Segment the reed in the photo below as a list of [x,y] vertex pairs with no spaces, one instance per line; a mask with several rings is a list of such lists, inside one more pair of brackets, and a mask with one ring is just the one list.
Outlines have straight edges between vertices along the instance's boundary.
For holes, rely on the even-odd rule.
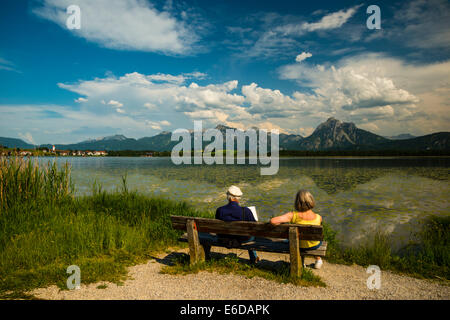
[[337,233],[328,225],[324,224],[324,237],[328,241],[327,254],[327,260],[335,263],[350,264],[354,263],[362,266],[377,265],[383,270],[388,270],[399,273],[405,274],[419,278],[426,278],[442,280],[448,284],[450,277],[450,217],[444,217],[430,216],[423,219],[423,228],[412,235],[410,243],[397,251],[393,252],[389,235],[379,230],[368,236],[366,240],[354,247],[343,247],[336,238]]
[[40,166],[37,159],[24,158],[20,157],[0,157],[0,206],[1,210],[5,210],[18,203],[24,203],[46,201],[53,202],[58,201],[73,195],[74,186],[71,180],[70,171],[70,167],[67,163],[62,166],[62,168],[58,168],[56,163],[49,162],[45,165]]

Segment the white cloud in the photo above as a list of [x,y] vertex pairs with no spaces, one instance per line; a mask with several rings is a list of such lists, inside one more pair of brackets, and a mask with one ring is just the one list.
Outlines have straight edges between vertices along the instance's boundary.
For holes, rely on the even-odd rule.
[[119,102],[114,100],[110,100],[107,104],[112,106],[115,107],[119,108],[123,107],[123,104]]
[[295,61],[297,62],[301,62],[307,59],[308,58],[312,57],[312,54],[308,52],[302,52],[301,54],[297,55]]
[[315,128],[311,127],[307,127],[303,128],[299,128],[298,130],[298,133],[304,137],[306,137],[310,135],[314,132]]
[[397,24],[388,30],[387,36],[396,41],[400,41],[408,47],[426,49],[450,48],[450,3],[446,0],[415,0],[402,3],[402,7],[395,9],[395,14],[393,20]]
[[[131,117],[114,112],[109,114],[97,114],[83,108],[75,110],[69,106],[53,105],[0,105],[1,114],[0,121],[0,136],[12,137],[19,136],[29,139],[38,144],[49,143],[70,143],[77,142],[96,137],[112,135],[118,133],[123,133],[130,137],[140,137],[152,134],[144,122],[134,119]],[[61,115],[57,118],[50,118],[45,114],[50,112]],[[23,131],[31,135],[22,135]]]
[[12,71],[14,72],[21,73],[21,72],[17,70],[14,63],[8,60],[4,59],[0,57],[0,70]]
[[122,50],[133,50],[155,52],[170,54],[188,54],[193,51],[193,47],[198,40],[196,32],[189,25],[182,19],[178,19],[167,11],[159,11],[147,1],[131,0],[43,0],[43,5],[33,8],[33,12],[40,17],[51,21],[66,29],[66,21],[69,15],[65,12],[68,5],[79,5],[81,12],[81,29],[67,30],[78,36],[107,48]]
[[146,120],[145,123],[153,129],[156,130],[162,130],[162,126],[170,126],[170,122],[165,120],[161,121],[154,121]]
[[145,102],[147,103],[144,103],[144,107],[148,108],[150,110],[157,110],[158,107],[154,104],[149,102]]
[[81,103],[86,102],[89,100],[82,97],[80,97],[74,100],[76,103]]
[[35,142],[34,142],[32,134],[29,132],[24,133],[26,134],[19,133],[18,136],[27,142],[31,144],[35,144]]
[[186,78],[184,79],[204,79],[208,76],[206,75],[208,74],[196,71],[194,72],[189,73],[185,73],[182,75]]
[[294,99],[282,93],[278,90],[275,90],[258,87],[257,83],[253,83],[242,87],[242,92],[245,97],[245,101],[249,104],[248,112],[254,115],[258,115],[264,118],[285,118],[290,116],[295,113],[301,112],[302,108],[305,106],[301,100]]
[[298,48],[304,46],[300,38],[311,32],[320,32],[319,36],[324,36],[326,32],[341,28],[356,12],[361,5],[352,7],[324,15],[318,22],[303,22],[304,18],[298,16],[286,15],[279,15],[275,13],[270,13],[259,15],[262,26],[255,27],[254,23],[250,28],[238,27],[228,27],[227,29],[237,36],[238,40],[229,41],[225,42],[231,49],[237,51],[236,56],[241,59],[245,59],[257,57],[261,58],[284,57],[292,56],[298,52]]
[[362,108],[368,108],[396,104],[413,104],[418,102],[418,98],[406,90],[399,88],[394,84],[393,80],[387,77],[378,75],[374,72],[367,73],[360,70],[351,64],[338,67],[333,66],[329,67],[319,66],[305,66],[296,64],[282,67],[280,71],[281,78],[286,79],[298,80],[299,84],[303,85],[307,85],[314,88],[315,95],[308,97],[325,101],[333,108],[342,108],[346,110],[352,110]]
[[238,55],[239,58],[260,57],[267,58],[277,56],[288,56],[294,54],[298,46],[298,42],[292,38],[282,36],[278,33],[271,30],[270,31],[264,32],[256,41],[252,42],[250,47],[246,48],[240,53]]
[[292,98],[305,100],[310,112],[308,116],[312,118],[333,116],[341,120],[352,121],[358,125],[367,128],[373,128],[376,133],[383,134],[409,132],[417,135],[439,131],[448,131],[449,118],[448,113],[448,98],[450,90],[450,61],[440,63],[421,65],[414,65],[406,64],[402,60],[383,56],[378,54],[365,54],[342,60],[335,65],[330,66],[302,64],[293,64],[281,67],[279,71],[280,78],[294,80],[302,87],[309,87],[312,93],[307,94],[295,91]]
[[320,21],[313,23],[308,23],[306,22],[301,25],[301,28],[310,32],[312,31],[323,30],[333,29],[341,27],[345,23],[353,16],[361,5],[352,7],[346,10],[341,10],[327,15],[323,17]]
[[[245,99],[242,95],[231,92],[238,87],[238,82],[234,80],[219,84],[210,84],[202,87],[195,82],[186,83],[187,80],[207,76],[198,72],[180,75],[164,75],[160,74],[146,75],[135,72],[119,77],[112,76],[70,84],[58,83],[60,87],[84,96],[90,101],[82,105],[85,109],[96,114],[107,115],[111,113],[111,106],[115,108],[118,113],[125,104],[128,116],[144,123],[148,120],[151,128],[156,128],[166,123],[161,121],[176,118],[178,123],[200,116],[206,116],[219,112],[230,115],[225,118],[233,119],[237,117],[247,117],[251,115],[245,113],[242,105]],[[211,122],[217,123],[221,119],[226,120],[222,115],[210,116]]]
[[343,25],[352,17],[361,6],[362,5],[358,5],[345,10],[340,10],[336,12],[331,13],[324,16],[317,22],[291,23],[279,26],[275,29],[276,32],[283,35],[302,35],[308,32],[311,32],[323,30],[328,30],[340,28]]

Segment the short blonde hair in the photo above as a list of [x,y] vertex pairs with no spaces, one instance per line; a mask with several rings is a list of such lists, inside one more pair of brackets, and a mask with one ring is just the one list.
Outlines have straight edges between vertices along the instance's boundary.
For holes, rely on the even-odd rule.
[[315,204],[315,202],[314,198],[310,192],[306,190],[299,190],[297,193],[294,206],[296,210],[300,212],[304,212],[314,208]]

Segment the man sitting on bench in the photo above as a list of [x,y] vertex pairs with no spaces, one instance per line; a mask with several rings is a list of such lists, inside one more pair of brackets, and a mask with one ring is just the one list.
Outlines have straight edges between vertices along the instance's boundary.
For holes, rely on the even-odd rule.
[[[252,213],[249,208],[240,206],[239,202],[243,193],[237,186],[231,186],[227,191],[228,204],[217,209],[216,212],[215,218],[224,221],[256,221]],[[219,235],[219,240],[228,243],[227,247],[236,247],[245,242],[253,241],[255,237],[250,237],[234,235]],[[250,261],[251,264],[255,264],[260,260],[255,250],[248,250]]]

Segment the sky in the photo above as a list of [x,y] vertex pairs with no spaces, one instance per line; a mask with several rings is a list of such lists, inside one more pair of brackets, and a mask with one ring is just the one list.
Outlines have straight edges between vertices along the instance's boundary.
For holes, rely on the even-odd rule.
[[[202,120],[204,129],[221,124],[243,129],[253,127],[309,136],[320,123],[331,117],[347,122],[353,122],[360,128],[385,136],[407,133],[421,135],[450,130],[450,2],[443,0],[381,1],[373,2],[351,1],[326,1],[200,0],[186,1],[164,0],[2,0],[0,6],[0,136],[18,138],[33,144],[58,143],[71,143],[118,134],[139,138],[181,128],[192,129],[194,120]],[[379,20],[368,7],[375,4],[379,9]],[[80,9],[79,18],[67,7],[74,5]],[[378,20],[380,28],[372,28]],[[77,22],[79,29],[70,28]]]

